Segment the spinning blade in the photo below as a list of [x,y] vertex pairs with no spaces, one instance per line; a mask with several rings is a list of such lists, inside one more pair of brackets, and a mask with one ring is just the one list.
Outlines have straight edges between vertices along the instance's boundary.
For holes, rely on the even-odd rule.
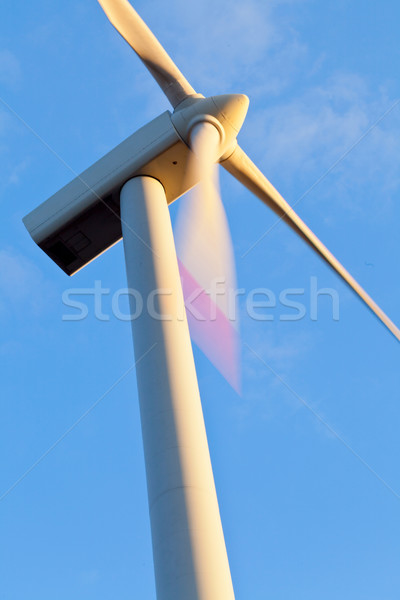
[[191,133],[192,156],[187,169],[197,169],[201,176],[201,181],[182,202],[178,216],[176,228],[176,241],[179,264],[191,336],[194,341],[223,375],[237,392],[240,388],[238,318],[236,307],[236,279],[232,244],[226,215],[219,193],[216,161],[220,140],[218,131],[211,123],[201,123],[194,126]]

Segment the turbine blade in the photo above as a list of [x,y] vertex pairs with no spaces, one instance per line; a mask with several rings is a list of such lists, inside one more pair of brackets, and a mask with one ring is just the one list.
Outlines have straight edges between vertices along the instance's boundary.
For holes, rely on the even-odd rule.
[[238,317],[236,309],[236,279],[233,250],[228,223],[219,192],[217,167],[215,163],[220,142],[219,134],[215,127],[208,123],[201,123],[194,127],[191,134],[191,143],[193,151],[189,160],[188,170],[196,169],[201,182],[182,200],[175,228],[177,251],[190,331],[193,340],[238,393],[240,388]]
[[133,49],[142,61],[161,88],[174,108],[183,100],[189,96],[194,95],[195,91],[182,74],[157,39],[127,0],[98,0],[110,22]]
[[324,261],[343,279],[400,342],[400,330],[372,299],[301,219],[240,147],[238,145],[231,156],[221,162],[222,166],[259,198],[268,206],[299,235],[303,238],[312,249],[317,252]]

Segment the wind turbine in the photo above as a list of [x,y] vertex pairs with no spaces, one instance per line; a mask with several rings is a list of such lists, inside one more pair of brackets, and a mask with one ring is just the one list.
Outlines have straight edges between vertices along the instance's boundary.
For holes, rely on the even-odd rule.
[[[158,599],[228,599],[234,597],[212,472],[184,305],[184,301],[168,208],[169,204],[200,182],[208,224],[220,235],[208,237],[211,250],[219,249],[232,283],[233,278],[228,236],[222,209],[212,183],[212,164],[219,163],[265,203],[319,254],[349,285],[399,341],[400,331],[303,222],[238,145],[236,139],[246,114],[249,99],[242,95],[228,95],[206,98],[196,93],[127,0],[98,0],[110,21],[141,59],[168,98],[174,111],[164,113],[139,130],[24,218],[24,223],[35,242],[70,276],[123,237],[129,288],[137,289],[145,299],[152,297],[156,314],[145,311],[132,322],[143,436],[157,594]],[[189,223],[189,234],[196,229],[197,223]],[[135,312],[133,297],[130,308]]]

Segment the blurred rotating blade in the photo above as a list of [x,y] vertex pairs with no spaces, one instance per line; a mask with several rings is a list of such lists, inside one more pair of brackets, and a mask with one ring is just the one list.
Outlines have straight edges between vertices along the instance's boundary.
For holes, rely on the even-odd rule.
[[307,243],[350,287],[365,303],[368,307],[400,342],[400,331],[397,327],[325,246],[301,219],[240,147],[238,145],[230,157],[221,163],[224,168],[243,184],[269,207],[299,235],[304,239]]
[[174,108],[183,100],[189,96],[195,94],[195,91],[182,74],[157,39],[127,0],[98,0],[109,20],[120,34],[124,38],[137,54],[161,88]]
[[191,133],[191,142],[192,152],[187,166],[188,170],[196,169],[200,183],[182,200],[175,229],[175,237],[179,264],[189,326],[192,339],[222,374],[237,392],[240,388],[238,318],[236,303],[236,279],[233,250],[228,223],[219,192],[217,164],[220,139],[218,130],[211,123],[201,123],[194,126]]

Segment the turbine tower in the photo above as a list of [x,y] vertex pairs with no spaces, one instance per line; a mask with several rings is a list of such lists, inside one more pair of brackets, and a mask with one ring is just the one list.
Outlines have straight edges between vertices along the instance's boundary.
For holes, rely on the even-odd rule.
[[[128,287],[139,291],[143,298],[152,297],[155,312],[144,311],[132,323],[145,460],[157,596],[159,600],[230,600],[234,596],[207,442],[168,205],[199,182],[208,216],[201,227],[215,230],[215,236],[205,230],[209,253],[225,265],[226,272],[233,273],[229,249],[229,240],[220,199],[212,182],[214,165],[219,163],[285,221],[355,292],[399,341],[400,331],[306,225],[239,146],[236,139],[246,115],[249,100],[242,94],[205,97],[195,91],[127,0],[98,0],[109,20],[137,54],[166,95],[174,110],[165,112],[136,132],[24,218],[24,222],[32,238],[65,273],[72,275],[123,237]],[[191,222],[185,235],[190,237],[199,223]],[[135,312],[134,299],[130,295],[131,313]]]

